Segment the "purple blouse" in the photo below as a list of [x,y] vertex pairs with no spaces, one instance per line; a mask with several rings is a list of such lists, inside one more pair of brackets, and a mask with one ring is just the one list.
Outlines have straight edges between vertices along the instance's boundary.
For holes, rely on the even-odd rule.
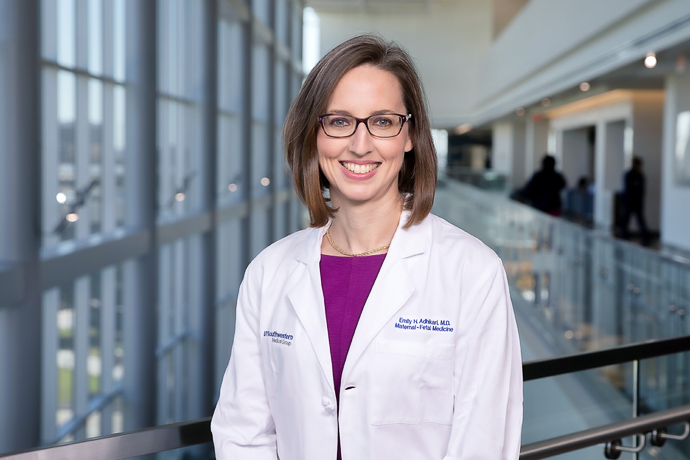
[[386,254],[374,255],[362,257],[347,257],[331,256],[322,254],[320,262],[321,281],[325,304],[325,308],[336,397],[338,400],[344,363],[362,310],[385,258]]

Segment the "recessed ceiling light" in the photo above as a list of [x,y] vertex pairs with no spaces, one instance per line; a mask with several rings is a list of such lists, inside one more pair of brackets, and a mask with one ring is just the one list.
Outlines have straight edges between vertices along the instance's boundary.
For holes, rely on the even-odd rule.
[[656,56],[654,52],[648,52],[644,60],[644,66],[650,69],[654,68],[657,64],[657,60]]

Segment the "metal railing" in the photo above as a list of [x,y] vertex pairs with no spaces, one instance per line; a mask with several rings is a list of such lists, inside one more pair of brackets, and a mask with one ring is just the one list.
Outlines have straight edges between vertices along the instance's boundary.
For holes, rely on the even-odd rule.
[[[628,452],[639,453],[645,446],[646,435],[650,434],[654,440],[652,444],[660,448],[668,435],[665,431],[666,427],[677,424],[682,423],[687,427],[690,420],[690,404],[679,407],[641,416],[640,417],[582,431],[522,446],[519,460],[537,460],[547,458],[604,443],[603,454],[608,458],[618,458],[621,452]],[[638,447],[624,447],[621,443],[621,439],[630,436],[638,436],[640,440]],[[686,439],[687,433],[682,436],[674,436],[669,439]]]
[[0,455],[5,460],[36,460],[79,459],[117,460],[146,455],[207,443],[212,441],[209,418],[154,427],[131,432],[111,435],[62,445],[45,447],[12,454]]
[[[25,460],[86,459],[113,460],[152,454],[211,442],[210,418],[149,428],[133,432],[118,434],[72,443],[35,449],[23,452],[0,455],[3,460]],[[614,450],[621,438],[636,434],[643,436],[657,432],[655,439],[663,439],[663,430],[670,426],[690,420],[690,405],[684,405],[618,422],[525,445],[521,449],[521,460],[537,460],[603,443],[611,443],[610,450]],[[590,352],[563,357],[523,363],[523,377],[526,382],[611,365],[681,353],[690,351],[690,336],[681,337],[619,347],[615,349]]]
[[[640,396],[638,392],[633,395],[634,414],[633,418],[541,441],[522,445],[520,460],[536,460],[566,453],[603,443],[605,458],[616,458],[622,451],[638,452],[645,448],[645,435],[657,432],[653,445],[660,448],[663,444],[664,434],[667,427],[680,423],[690,422],[690,404],[643,415],[638,415]],[[523,365],[523,381],[529,381],[631,362],[638,368],[640,360],[661,357],[690,351],[690,335],[675,338],[622,346],[612,349],[593,351],[552,359],[548,359],[528,362]],[[621,446],[621,438],[637,435],[639,440],[631,449]],[[639,373],[634,373],[633,378],[639,379]],[[682,440],[686,438],[671,437],[670,439]],[[634,383],[635,389],[640,387]]]

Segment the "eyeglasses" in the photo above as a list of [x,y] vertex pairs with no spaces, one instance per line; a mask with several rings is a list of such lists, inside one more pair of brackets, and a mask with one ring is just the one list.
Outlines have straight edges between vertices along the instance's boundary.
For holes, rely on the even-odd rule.
[[412,118],[412,114],[405,115],[390,113],[392,114],[383,114],[373,115],[366,118],[359,118],[347,115],[335,114],[328,114],[319,116],[318,119],[326,135],[333,138],[343,138],[351,136],[355,133],[360,123],[364,123],[369,133],[376,138],[391,138],[396,136],[400,133],[405,122]]

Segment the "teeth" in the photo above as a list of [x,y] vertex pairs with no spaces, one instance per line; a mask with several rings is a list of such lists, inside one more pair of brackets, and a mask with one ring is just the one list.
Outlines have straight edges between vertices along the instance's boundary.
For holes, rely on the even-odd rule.
[[342,162],[343,166],[347,168],[350,171],[356,174],[364,174],[368,173],[372,171],[380,165],[378,163],[374,164],[367,164],[363,165],[345,162]]

